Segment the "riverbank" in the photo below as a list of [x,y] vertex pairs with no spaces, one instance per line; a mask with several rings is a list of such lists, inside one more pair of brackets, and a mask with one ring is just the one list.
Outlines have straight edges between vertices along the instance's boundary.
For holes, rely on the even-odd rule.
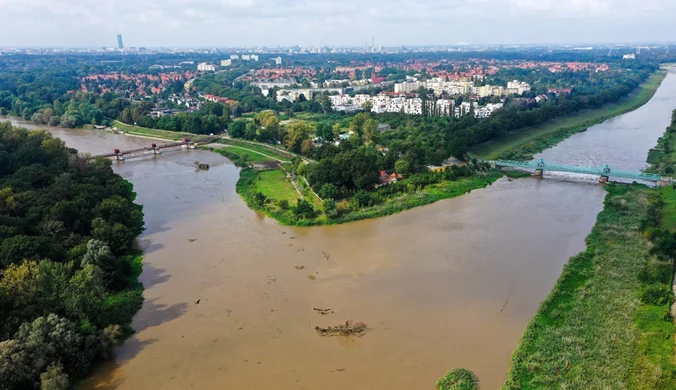
[[587,128],[641,107],[651,99],[667,75],[667,70],[661,69],[657,71],[628,96],[617,103],[609,104],[597,109],[584,111],[573,115],[555,119],[536,126],[530,127],[508,135],[498,140],[482,144],[475,148],[470,152],[472,156],[486,160],[494,160],[500,158],[523,160],[531,160],[533,154],[540,152],[557,144],[575,134],[586,130]]
[[282,225],[291,226],[314,226],[338,224],[390,215],[445,199],[456,197],[487,186],[504,176],[499,171],[462,168],[455,167],[447,172],[418,174],[369,192],[361,191],[350,198],[337,201],[330,199],[322,200],[315,194],[302,177],[295,174],[292,164],[284,163],[265,169],[254,169],[249,166],[280,162],[252,149],[248,150],[238,146],[222,145],[211,150],[228,158],[243,168],[236,186],[237,192],[245,201],[249,207],[265,214]]
[[651,249],[660,246],[647,238],[658,239],[657,226],[651,226],[650,217],[663,212],[655,191],[639,185],[630,186],[608,185],[604,210],[597,216],[597,223],[587,238],[587,250],[571,259],[550,294],[524,332],[520,345],[512,355],[512,363],[504,389],[534,389],[569,388],[602,389],[606,388],[659,389],[676,389],[676,366],[674,362],[674,322],[669,314],[673,296],[670,289],[673,273],[673,254]]
[[649,169],[650,172],[658,173],[664,176],[668,176],[673,177],[676,163],[676,110],[673,110],[670,126],[666,130],[663,136],[658,139],[657,146],[649,151],[647,162],[651,165]]

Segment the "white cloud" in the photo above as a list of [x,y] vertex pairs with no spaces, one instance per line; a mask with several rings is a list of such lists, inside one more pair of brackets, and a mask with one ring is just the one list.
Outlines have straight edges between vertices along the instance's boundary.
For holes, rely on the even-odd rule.
[[[3,22],[0,26],[0,46],[30,45],[57,46],[84,45],[97,46],[114,45],[114,34],[122,32],[128,45],[163,46],[239,46],[257,44],[360,44],[375,34],[378,41],[389,45],[406,44],[449,43],[463,40],[472,43],[547,42],[599,40],[604,41],[643,40],[674,40],[676,35],[669,26],[676,11],[676,0],[518,0],[163,0],[0,0]],[[618,35],[617,23],[622,23],[624,27]]]

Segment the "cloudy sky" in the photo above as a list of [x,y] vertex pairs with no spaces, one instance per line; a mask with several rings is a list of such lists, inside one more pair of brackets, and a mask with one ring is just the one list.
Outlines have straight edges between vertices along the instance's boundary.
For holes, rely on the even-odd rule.
[[375,35],[376,43],[386,46],[452,44],[463,41],[472,44],[643,42],[676,42],[676,0],[0,0],[0,47],[30,46],[83,47],[115,46],[117,33],[123,33],[126,46],[236,47],[258,45],[276,46],[281,45],[363,45]]

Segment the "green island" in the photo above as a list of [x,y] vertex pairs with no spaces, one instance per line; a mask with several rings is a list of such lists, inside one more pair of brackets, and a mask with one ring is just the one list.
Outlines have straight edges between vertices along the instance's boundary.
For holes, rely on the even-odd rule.
[[319,225],[336,224],[389,215],[409,209],[465,194],[472,190],[485,187],[502,177],[502,173],[490,169],[489,165],[475,160],[464,166],[452,166],[442,172],[429,172],[416,174],[380,187],[372,191],[358,191],[353,197],[339,201],[332,200],[336,189],[329,185],[320,189],[319,193],[326,197],[323,201],[298,172],[307,172],[307,164],[299,157],[295,157],[291,163],[279,163],[285,156],[261,146],[250,145],[234,146],[229,144],[232,140],[222,140],[222,145],[209,145],[210,149],[230,159],[242,168],[237,186],[237,191],[251,208],[264,213],[284,225],[312,226]]
[[92,162],[81,158],[61,141],[42,131],[28,131],[0,122],[0,341],[0,389],[67,389],[76,381],[88,375],[96,362],[111,356],[112,350],[134,331],[129,327],[133,316],[143,304],[143,286],[138,280],[141,270],[141,254],[134,242],[144,228],[142,207],[133,203],[136,195],[131,184],[113,172],[109,160],[100,158]]
[[[586,240],[587,249],[570,260],[553,289],[525,330],[520,344],[513,353],[508,378],[502,389],[548,389],[555,388],[676,389],[676,362],[674,356],[674,320],[671,308],[675,298],[672,289],[676,251],[676,191],[673,185],[654,189],[638,184],[628,185],[608,184],[603,211],[598,215],[596,225]],[[671,166],[673,154],[664,152],[659,159],[653,158],[653,168]],[[673,133],[673,123],[660,144]]]
[[608,103],[599,108],[586,110],[563,117],[550,120],[538,125],[521,129],[496,140],[487,142],[472,149],[469,154],[485,160],[505,159],[518,160],[531,160],[533,154],[541,152],[557,144],[575,134],[586,130],[587,128],[636,109],[644,105],[652,98],[667,74],[667,70],[661,69],[654,73],[631,93],[618,102]]

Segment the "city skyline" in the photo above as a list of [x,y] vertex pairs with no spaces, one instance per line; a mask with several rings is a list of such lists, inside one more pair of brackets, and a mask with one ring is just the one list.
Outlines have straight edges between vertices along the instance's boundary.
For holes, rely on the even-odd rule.
[[220,1],[194,0],[188,2],[169,0],[159,6],[152,0],[119,0],[103,4],[90,0],[68,0],[56,4],[43,0],[20,2],[0,0],[6,18],[0,29],[0,47],[90,47],[115,46],[115,35],[124,34],[127,47],[180,47],[321,46],[342,46],[357,47],[371,44],[375,34],[375,44],[387,47],[451,45],[462,42],[474,45],[509,45],[675,42],[676,34],[670,27],[676,4],[668,0],[645,0],[638,3],[627,0],[447,0],[430,0],[414,4],[403,0],[335,1],[224,0]]

